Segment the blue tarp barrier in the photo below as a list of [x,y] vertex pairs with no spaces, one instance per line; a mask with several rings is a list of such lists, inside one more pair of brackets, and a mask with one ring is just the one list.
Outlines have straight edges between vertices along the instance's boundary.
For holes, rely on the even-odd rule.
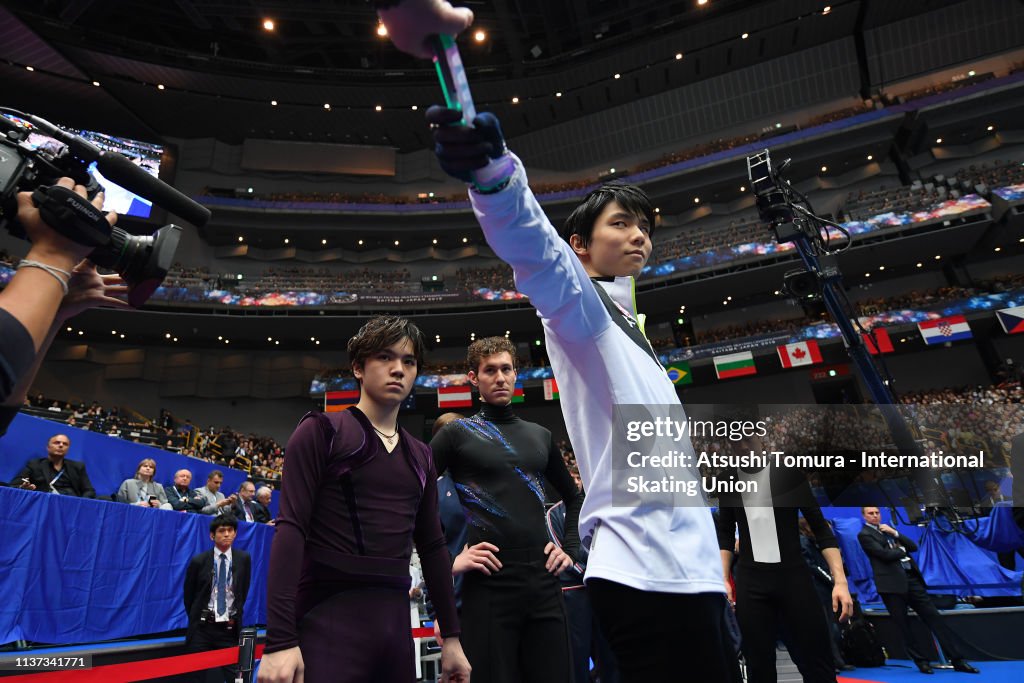
[[[166,631],[188,626],[183,601],[184,575],[191,557],[212,547],[209,531],[210,516],[170,511],[0,487],[0,591],[5,597],[0,603],[0,644],[20,639],[48,643],[74,643],[98,641]],[[267,561],[274,529],[266,525],[241,522],[234,546],[252,554],[252,582],[245,606],[245,625],[265,623]]]

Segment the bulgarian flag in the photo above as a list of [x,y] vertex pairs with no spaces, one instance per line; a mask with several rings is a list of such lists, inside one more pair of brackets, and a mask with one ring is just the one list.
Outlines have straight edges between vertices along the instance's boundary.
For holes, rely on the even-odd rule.
[[715,356],[713,360],[718,379],[723,379],[758,374],[751,351],[737,353],[721,356]]
[[822,363],[822,359],[817,342],[813,340],[777,346],[777,351],[783,368],[789,368]]
[[360,396],[360,390],[354,390],[330,391],[325,392],[325,399],[324,412],[341,412],[357,404]]
[[511,399],[511,403],[524,403],[525,400],[523,384],[517,381],[515,384],[513,395]]
[[473,407],[472,393],[472,389],[470,385],[463,385],[459,386],[438,387],[438,408],[450,408]]
[[544,396],[545,400],[559,400],[559,392],[556,380],[554,379],[544,379],[543,384]]

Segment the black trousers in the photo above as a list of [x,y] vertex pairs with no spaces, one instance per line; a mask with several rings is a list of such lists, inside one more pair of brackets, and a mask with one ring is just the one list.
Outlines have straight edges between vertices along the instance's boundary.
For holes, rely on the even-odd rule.
[[562,591],[568,617],[575,683],[590,683],[590,660],[593,659],[597,673],[601,683],[621,683],[614,655],[597,622],[586,586]]
[[638,683],[688,681],[696,683],[737,683],[740,679],[737,655],[728,634],[725,613],[728,608],[725,596],[719,593],[680,594],[643,591],[603,579],[590,579],[587,584],[595,614],[616,658],[622,683]]
[[736,611],[742,638],[742,649],[747,667],[748,683],[773,683],[777,681],[776,658],[776,641],[781,630],[793,644],[796,655],[794,659],[805,683],[835,683],[835,665],[829,642],[829,629],[809,569],[805,566],[747,565],[739,563],[735,571],[736,595]]
[[963,659],[963,656],[955,644],[953,634],[945,624],[927,592],[925,583],[916,571],[907,573],[908,589],[906,593],[880,593],[880,596],[903,639],[908,656],[915,661],[928,661],[931,650],[927,643],[920,642],[911,629],[908,614],[908,607],[912,607],[938,641],[946,657],[951,660]]
[[461,643],[472,668],[473,683],[564,683],[572,681],[570,648],[565,607],[558,578],[546,571],[543,559],[527,561],[510,561],[511,552],[503,550],[499,555],[504,567],[489,577],[475,570],[464,575],[460,619],[462,627]]
[[[239,630],[237,626],[230,628],[206,622],[199,622],[187,646],[187,650],[192,653],[214,650],[231,647],[237,648],[239,639]],[[195,683],[235,683],[236,674],[238,669],[236,653],[235,663],[229,666],[198,671],[191,677]]]

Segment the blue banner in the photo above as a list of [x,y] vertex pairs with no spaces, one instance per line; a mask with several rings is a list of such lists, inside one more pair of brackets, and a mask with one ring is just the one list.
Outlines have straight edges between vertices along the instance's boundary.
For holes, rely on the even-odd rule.
[[[188,626],[183,601],[185,571],[192,556],[213,547],[208,526],[212,517],[0,487],[0,568],[0,590],[6,598],[0,602],[0,644],[20,639],[57,644],[92,642],[163,632]],[[234,546],[252,554],[252,581],[244,609],[245,625],[266,623],[266,576],[273,526],[241,522]]]

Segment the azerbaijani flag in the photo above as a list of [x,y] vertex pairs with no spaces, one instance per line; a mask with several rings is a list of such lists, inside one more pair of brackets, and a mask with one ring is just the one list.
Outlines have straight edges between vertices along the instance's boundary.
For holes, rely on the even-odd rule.
[[817,342],[813,340],[808,340],[800,342],[778,346],[777,351],[783,368],[789,368],[822,363],[822,357]]
[[973,336],[966,320],[962,314],[925,322],[919,323],[918,328],[926,344],[931,345],[960,340],[969,339]]
[[751,351],[737,353],[720,356],[714,356],[713,361],[718,379],[723,379],[758,374]]
[[1024,306],[1010,308],[997,310],[996,314],[1001,326],[1007,334],[1015,334],[1024,333]]
[[514,391],[511,399],[511,403],[524,403],[525,400],[523,384],[518,381],[515,384]]
[[360,392],[357,388],[356,390],[351,390],[331,391],[325,392],[325,398],[324,413],[344,411],[357,404],[360,396]]
[[554,379],[544,379],[543,384],[544,396],[545,400],[559,400],[559,392],[556,380]]
[[680,360],[669,365],[666,369],[667,375],[674,385],[693,384],[692,372],[688,363]]
[[472,393],[472,389],[470,385],[462,385],[458,386],[438,387],[438,408],[446,408],[473,407]]

